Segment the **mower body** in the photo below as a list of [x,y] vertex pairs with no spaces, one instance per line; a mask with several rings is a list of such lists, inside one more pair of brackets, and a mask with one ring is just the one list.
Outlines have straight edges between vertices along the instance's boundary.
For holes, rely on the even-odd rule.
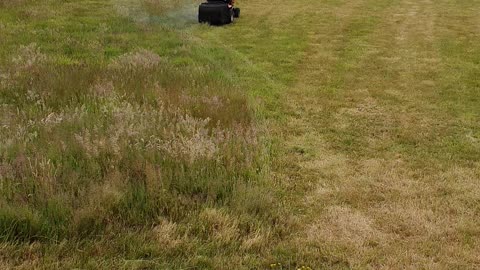
[[203,3],[199,6],[199,10],[198,19],[200,23],[208,23],[212,25],[221,25],[228,24],[233,22],[235,18],[239,16],[239,9],[234,7],[234,1],[230,0],[208,0],[207,2]]

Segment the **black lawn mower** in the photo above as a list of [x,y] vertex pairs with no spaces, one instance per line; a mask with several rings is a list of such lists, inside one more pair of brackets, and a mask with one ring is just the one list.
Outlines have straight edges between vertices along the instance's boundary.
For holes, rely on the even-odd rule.
[[229,24],[233,22],[236,17],[237,19],[240,15],[240,8],[234,8],[235,0],[207,0],[207,2],[203,3],[199,7],[199,12],[198,17],[199,23],[207,23],[211,25],[220,25]]

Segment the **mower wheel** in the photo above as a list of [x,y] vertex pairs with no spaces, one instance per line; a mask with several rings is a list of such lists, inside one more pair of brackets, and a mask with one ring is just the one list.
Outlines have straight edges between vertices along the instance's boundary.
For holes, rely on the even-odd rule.
[[235,16],[234,15],[234,10],[232,9],[230,9],[229,13],[230,11],[230,18],[228,23],[233,23],[234,21]]
[[240,16],[240,8],[233,8],[233,13],[235,18],[239,18]]

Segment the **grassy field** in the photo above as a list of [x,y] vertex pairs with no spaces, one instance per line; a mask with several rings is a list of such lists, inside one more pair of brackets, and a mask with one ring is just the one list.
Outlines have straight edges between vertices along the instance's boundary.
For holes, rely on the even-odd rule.
[[305,0],[239,1],[243,17],[234,24],[222,28],[196,24],[196,0],[0,0],[0,269],[426,269],[479,269],[480,261],[480,0]]

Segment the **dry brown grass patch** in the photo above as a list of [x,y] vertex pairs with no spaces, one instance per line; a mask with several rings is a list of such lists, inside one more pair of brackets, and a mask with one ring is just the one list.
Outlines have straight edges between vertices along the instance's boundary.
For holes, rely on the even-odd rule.
[[199,217],[203,224],[204,224],[207,235],[211,236],[214,240],[220,244],[228,244],[234,241],[238,241],[240,236],[240,232],[238,227],[238,223],[237,219],[229,214],[225,210],[211,208],[209,209],[207,208],[200,213]]
[[166,220],[161,220],[160,223],[153,228],[153,233],[158,245],[167,249],[173,249],[177,247],[183,243],[184,239],[178,235],[177,224]]

